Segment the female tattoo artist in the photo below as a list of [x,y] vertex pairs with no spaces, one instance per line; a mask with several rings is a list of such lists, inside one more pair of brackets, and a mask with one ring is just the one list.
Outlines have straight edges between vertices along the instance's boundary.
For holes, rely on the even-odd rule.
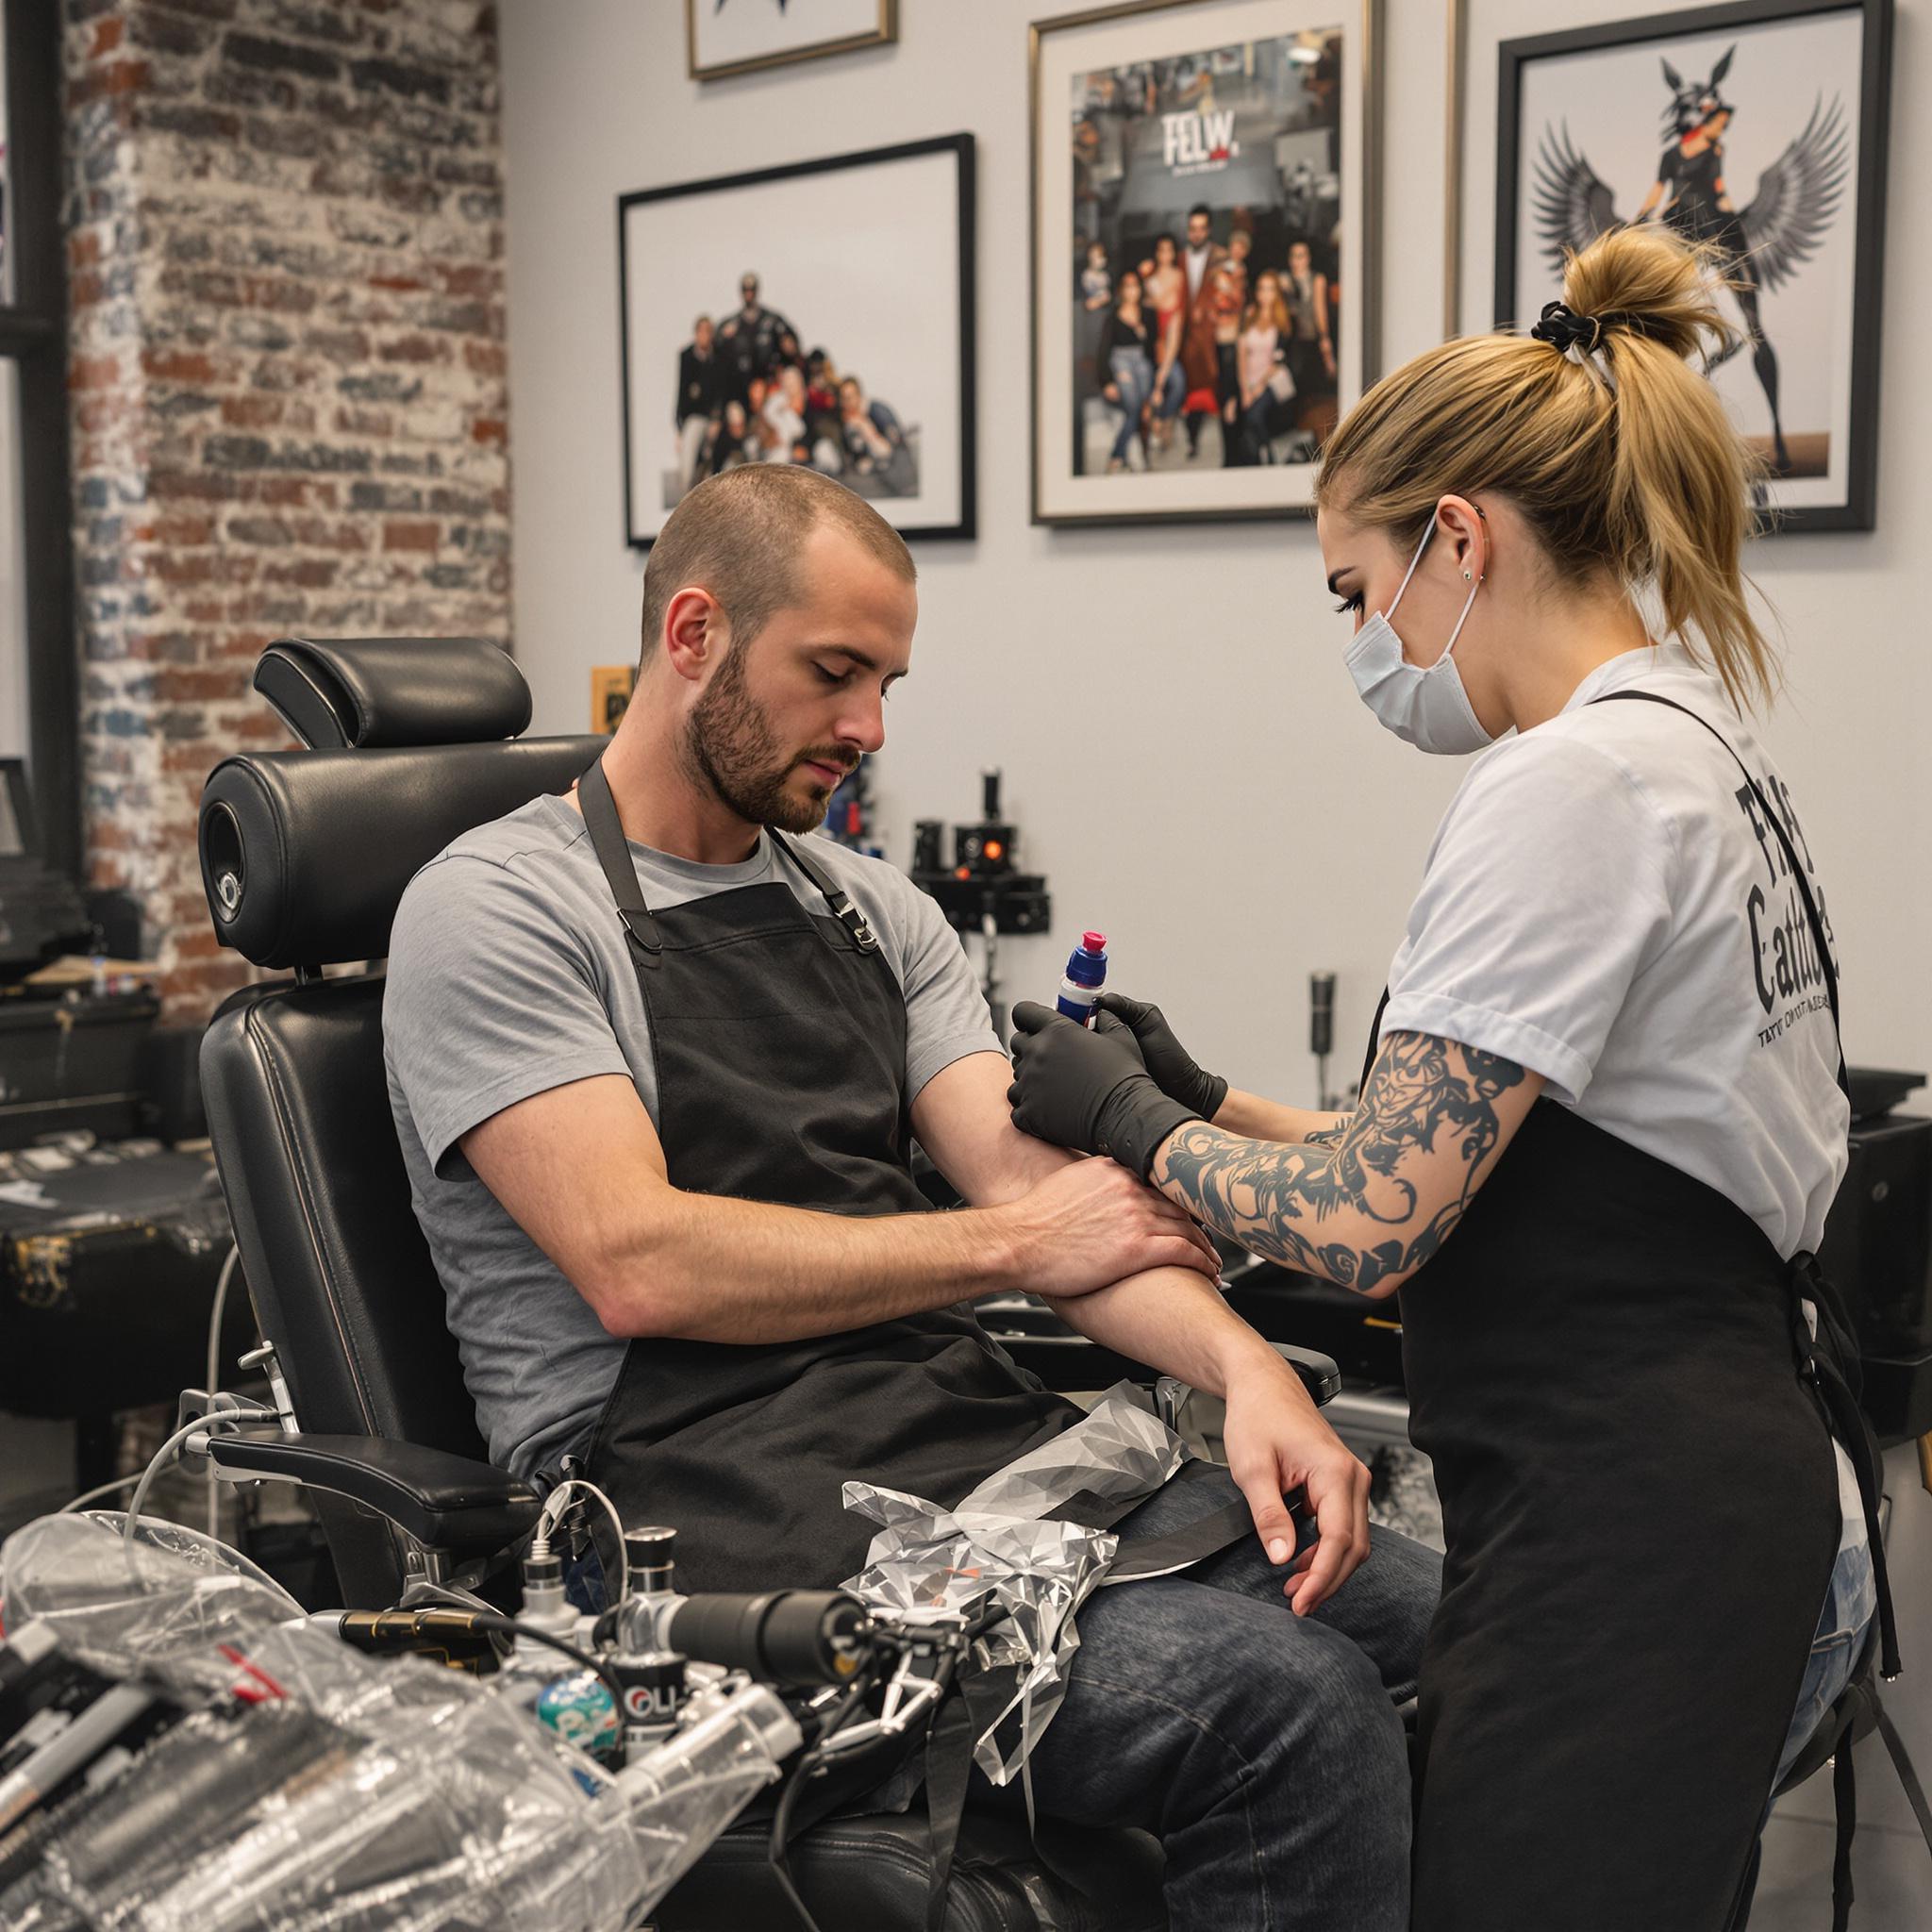
[[1776,675],[1740,578],[1754,463],[1688,357],[1724,327],[1699,260],[1674,237],[1632,228],[1572,259],[1565,294],[1530,334],[1451,341],[1377,384],[1325,448],[1318,534],[1330,588],[1357,618],[1348,668],[1379,722],[1427,753],[1481,753],[1440,825],[1391,975],[1357,1108],[1339,1120],[1266,1103],[1200,1071],[1155,1008],[1114,996],[1092,1033],[1035,1007],[1017,1010],[1015,1119],[1043,1138],[1116,1158],[1253,1252],[1378,1298],[1399,1291],[1414,1441],[1435,1459],[1448,1548],[1443,1594],[1422,1665],[1414,1922],[1420,1932],[1648,1927],[1719,1932],[1749,1903],[1757,1835],[1775,1781],[1857,1665],[1884,1589],[1866,1432],[1833,1380],[1840,1318],[1810,1257],[1848,1156],[1830,924],[1790,795],[1746,720]]

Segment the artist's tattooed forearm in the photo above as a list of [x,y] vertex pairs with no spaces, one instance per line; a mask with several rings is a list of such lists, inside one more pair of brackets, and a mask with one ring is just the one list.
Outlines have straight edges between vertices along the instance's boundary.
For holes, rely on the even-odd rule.
[[[1496,1100],[1524,1078],[1523,1068],[1506,1059],[1431,1036],[1401,1032],[1386,1038],[1353,1118],[1341,1128],[1292,1145],[1244,1140],[1197,1121],[1182,1126],[1166,1144],[1153,1177],[1212,1227],[1257,1254],[1362,1291],[1414,1272],[1432,1257],[1465,1210],[1480,1169],[1499,1139]],[[1426,1159],[1427,1200],[1413,1176]],[[1363,1223],[1387,1234],[1364,1241]]]

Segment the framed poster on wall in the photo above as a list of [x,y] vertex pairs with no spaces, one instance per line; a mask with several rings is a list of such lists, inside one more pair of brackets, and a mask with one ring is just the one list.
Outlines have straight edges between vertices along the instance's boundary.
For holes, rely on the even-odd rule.
[[1874,524],[1880,307],[1891,0],[1747,0],[1505,42],[1500,46],[1495,319],[1526,326],[1560,291],[1564,255],[1624,222],[1654,221],[1708,248],[1728,287],[1720,304],[1737,333],[1706,365],[1735,423],[1764,461],[1771,529],[1868,529]]
[[1036,24],[1031,29],[1032,207],[1032,513],[1045,525],[1306,515],[1322,441],[1374,373],[1379,0],[1137,0]]
[[749,461],[805,462],[854,488],[907,537],[970,537],[974,533],[974,138],[960,135],[627,193],[618,200],[626,542],[647,549],[680,498],[703,477]]
[[897,0],[685,0],[689,75],[692,79],[710,80],[897,41]]

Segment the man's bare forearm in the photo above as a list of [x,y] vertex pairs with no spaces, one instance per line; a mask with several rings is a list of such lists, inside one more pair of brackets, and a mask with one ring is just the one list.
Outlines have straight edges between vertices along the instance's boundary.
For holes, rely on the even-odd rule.
[[1056,1163],[1037,1185],[956,1213],[842,1214],[685,1191],[672,1184],[657,1132],[628,1078],[601,1074],[533,1094],[472,1127],[458,1144],[479,1181],[581,1294],[610,1334],[741,1343],[783,1342],[836,1333],[1027,1285],[1057,1296],[1079,1296],[1140,1270],[1173,1265],[1214,1271],[1215,1252],[1186,1213],[1110,1162]]
[[1056,1303],[1055,1310],[1068,1325],[1093,1341],[1223,1399],[1232,1384],[1245,1374],[1280,1373],[1300,1391],[1300,1380],[1261,1336],[1227,1307],[1218,1289],[1202,1276],[1182,1269],[1150,1270],[1075,1300]]
[[595,1282],[578,1284],[611,1332],[741,1344],[811,1339],[924,1311],[1017,1286],[1018,1256],[1002,1216],[992,1211],[851,1217],[668,1188],[599,1261]]

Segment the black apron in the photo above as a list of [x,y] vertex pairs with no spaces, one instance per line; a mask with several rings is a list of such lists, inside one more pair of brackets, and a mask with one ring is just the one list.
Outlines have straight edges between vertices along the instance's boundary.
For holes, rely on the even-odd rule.
[[[1721,1932],[1741,1896],[1840,1539],[1833,1432],[1846,1441],[1867,1499],[1889,1674],[1896,1670],[1875,1509],[1875,1446],[1844,1391],[1839,1310],[1807,1254],[1787,1263],[1751,1218],[1718,1191],[1543,1098],[1539,1099],[1452,1237],[1400,1294],[1412,1441],[1433,1458],[1447,1546],[1443,1593],[1424,1647],[1416,1737],[1415,1932]],[[1797,1308],[1801,1292],[1821,1306],[1816,1345]]]
[[[688,1591],[834,1586],[859,1569],[874,1527],[841,1507],[841,1483],[859,1478],[951,1505],[990,1473],[1078,1421],[1081,1411],[1018,1368],[962,1305],[815,1339],[753,1346],[651,1337],[631,1340],[587,1458],[587,1474],[609,1493],[626,1522],[662,1522],[678,1529],[678,1582]],[[658,1097],[658,1126],[673,1187],[860,1217],[928,1210],[911,1173],[905,998],[860,912],[798,849],[772,832],[778,852],[825,897],[831,916],[809,914],[782,881],[744,887],[654,913],[646,906],[608,782],[597,764],[579,782],[582,814],[625,926],[649,1023]]]

